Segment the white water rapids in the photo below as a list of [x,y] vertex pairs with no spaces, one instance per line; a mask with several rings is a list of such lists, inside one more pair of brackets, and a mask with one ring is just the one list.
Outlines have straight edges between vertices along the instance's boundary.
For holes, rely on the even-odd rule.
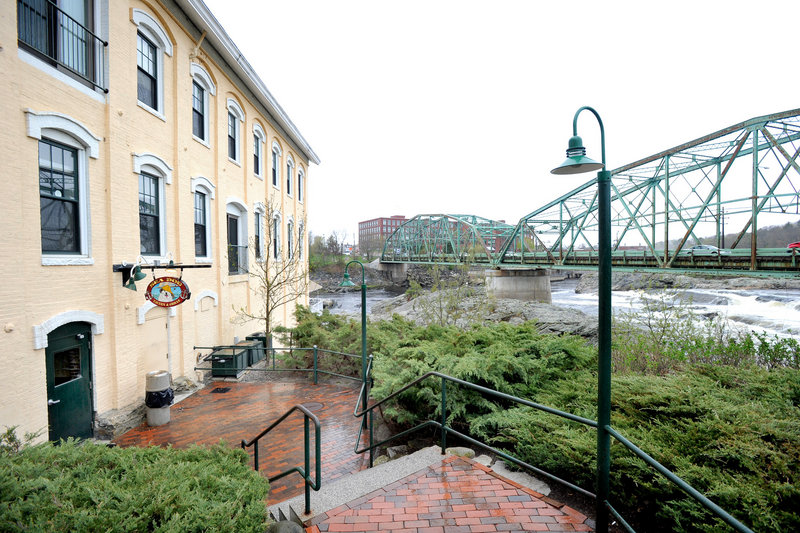
[[[762,290],[685,289],[679,291],[684,299],[684,305],[688,305],[696,315],[703,316],[713,315],[728,320],[731,327],[775,334],[784,337],[792,336],[800,338],[800,290]],[[558,306],[578,309],[589,315],[597,316],[597,293],[575,293],[576,279],[552,282],[552,303]],[[312,301],[312,310],[321,311],[323,299],[335,302],[331,313],[357,315],[360,311],[360,291],[345,293],[330,293],[316,294]],[[611,296],[614,314],[634,311],[642,307],[642,298],[651,297],[658,291],[633,290],[629,291],[614,291]],[[369,289],[367,293],[367,310],[368,316],[373,304],[398,295],[382,289]]]

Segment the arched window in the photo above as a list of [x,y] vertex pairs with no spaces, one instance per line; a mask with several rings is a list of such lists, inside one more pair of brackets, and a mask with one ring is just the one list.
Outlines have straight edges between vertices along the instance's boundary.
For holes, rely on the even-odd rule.
[[287,259],[291,260],[294,256],[294,246],[293,237],[294,223],[292,219],[290,218],[287,224]]
[[229,274],[233,275],[240,274],[244,274],[248,272],[247,235],[247,209],[245,205],[241,200],[233,198],[229,198],[226,205],[226,213]]
[[288,196],[292,196],[293,192],[294,161],[291,155],[287,155],[286,172],[286,193]]
[[40,199],[42,265],[92,264],[89,219],[88,169],[90,158],[97,159],[99,155],[99,144],[101,139],[92,133],[82,124],[67,116],[57,113],[38,113],[27,109],[28,136],[39,141],[38,156],[38,179]]
[[209,180],[201,176],[191,179],[191,190],[194,196],[194,225],[195,247],[195,259],[199,262],[211,262],[213,257],[212,248],[212,219],[211,215],[210,202],[215,196],[215,187]]
[[166,254],[167,249],[166,236],[166,216],[165,185],[172,182],[172,168],[164,162],[164,160],[152,153],[133,154],[133,172],[138,175],[139,184],[138,204],[139,208],[140,252],[142,256],[155,256],[160,257]]
[[137,27],[137,96],[140,106],[164,120],[164,56],[172,56],[173,46],[165,30],[154,17],[139,9],[132,9],[132,21]]
[[275,142],[273,142],[272,149],[272,154],[271,175],[272,185],[277,188],[281,187],[280,186],[280,162],[281,150],[279,145]]
[[254,254],[257,261],[264,261],[264,256],[265,245],[264,240],[264,215],[266,211],[265,204],[258,202],[255,206],[253,211],[254,213]]
[[196,63],[192,63],[190,68],[193,81],[192,84],[192,133],[194,138],[207,146],[209,145],[209,99],[216,94],[216,86],[207,71],[200,65]]
[[254,122],[253,129],[253,171],[256,177],[263,179],[264,155],[264,147],[266,140],[266,135],[260,124]]
[[277,261],[280,260],[281,248],[281,218],[280,213],[276,213],[273,217],[270,235],[271,243],[271,250],[272,258]]
[[242,125],[245,121],[245,115],[242,109],[234,99],[228,98],[227,102],[228,118],[228,133],[227,137],[228,143],[227,153],[230,160],[237,164],[241,164],[241,155],[242,151],[241,142],[241,137]]
[[303,203],[304,199],[304,190],[305,182],[304,178],[305,178],[303,167],[299,167],[297,175],[297,199],[299,203]]

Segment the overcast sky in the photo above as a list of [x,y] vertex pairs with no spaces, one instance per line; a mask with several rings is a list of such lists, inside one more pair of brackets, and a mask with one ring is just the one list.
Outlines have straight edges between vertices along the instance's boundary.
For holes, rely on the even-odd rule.
[[[795,24],[800,18],[800,1],[641,1],[399,0],[204,0],[322,161],[309,169],[309,230],[314,234],[346,233],[348,243],[357,239],[357,221],[383,216],[431,213],[468,213],[511,223],[591,178],[587,175],[553,177],[548,171],[563,161],[575,111],[585,104],[597,109],[605,125],[608,168],[614,168],[753,117],[800,107],[800,91]],[[590,157],[600,160],[599,128],[592,114],[583,113],[577,126]]]

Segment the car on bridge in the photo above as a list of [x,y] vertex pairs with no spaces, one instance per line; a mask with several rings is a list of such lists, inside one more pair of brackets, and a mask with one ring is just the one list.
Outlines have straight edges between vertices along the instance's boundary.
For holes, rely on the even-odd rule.
[[711,255],[715,256],[722,255],[730,255],[730,251],[726,250],[722,250],[714,246],[710,245],[696,245],[687,250],[682,251],[680,255]]

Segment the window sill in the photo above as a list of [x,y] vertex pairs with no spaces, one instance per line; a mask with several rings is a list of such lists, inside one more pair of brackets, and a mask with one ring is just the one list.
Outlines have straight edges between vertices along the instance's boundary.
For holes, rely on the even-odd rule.
[[259,173],[254,173],[254,176],[259,179],[259,180],[264,181],[264,179],[263,175],[257,174]]
[[156,110],[145,104],[140,101],[136,100],[139,107],[147,111],[158,118],[164,122],[166,122],[166,119],[164,115],[160,111]]
[[228,279],[229,283],[239,283],[246,282],[250,279],[248,273],[234,274],[229,273],[229,275]]
[[213,258],[209,257],[195,257],[195,262],[199,264],[213,264]]
[[90,257],[82,256],[52,255],[42,255],[42,266],[69,266],[94,265],[94,259]]
[[238,161],[229,157],[228,156],[228,161],[233,164],[241,168],[242,164]]
[[192,135],[193,139],[207,148],[211,149],[209,142],[194,135]]

